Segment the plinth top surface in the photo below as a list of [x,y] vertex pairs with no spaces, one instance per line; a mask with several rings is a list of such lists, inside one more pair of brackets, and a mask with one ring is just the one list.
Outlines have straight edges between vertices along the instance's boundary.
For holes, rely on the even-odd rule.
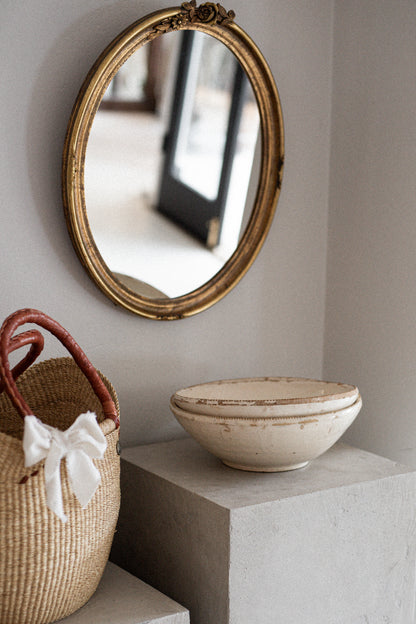
[[340,443],[302,469],[287,472],[273,473],[258,473],[241,471],[227,467],[218,459],[206,451],[191,438],[183,439],[123,449],[122,459],[131,463],[174,484],[230,510],[310,494],[321,491],[413,473],[416,481],[416,472],[412,469],[368,452]]

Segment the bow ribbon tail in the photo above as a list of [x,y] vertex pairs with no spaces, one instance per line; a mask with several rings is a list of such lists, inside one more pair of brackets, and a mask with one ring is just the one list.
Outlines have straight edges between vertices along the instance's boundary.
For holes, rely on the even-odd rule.
[[47,506],[60,518],[62,522],[67,522],[67,517],[65,513],[64,514],[60,472],[60,463],[63,456],[62,448],[53,440],[52,440],[49,452],[45,461],[45,482]]
[[99,471],[94,465],[91,458],[81,449],[73,449],[66,455],[66,463],[68,472],[68,476],[72,489],[82,508],[84,509],[94,495],[101,481],[101,476]]

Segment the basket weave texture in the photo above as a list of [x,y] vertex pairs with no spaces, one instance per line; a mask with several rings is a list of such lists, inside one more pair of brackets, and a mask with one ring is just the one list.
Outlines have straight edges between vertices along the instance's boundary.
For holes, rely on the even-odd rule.
[[[31,367],[17,380],[17,388],[30,406],[34,414],[44,423],[63,430],[67,429],[81,413],[92,411],[96,413],[98,423],[107,440],[107,448],[103,460],[93,460],[101,475],[101,483],[87,507],[83,509],[70,488],[64,460],[61,464],[61,479],[64,508],[69,520],[64,524],[46,505],[43,462],[29,468],[24,468],[24,455],[22,447],[23,422],[6,393],[0,394],[0,624],[47,624],[67,616],[85,604],[97,587],[107,562],[118,516],[120,501],[120,466],[118,450],[119,431],[112,420],[104,416],[101,404],[88,381],[72,358],[58,358],[44,361]],[[119,407],[115,391],[109,381],[99,373],[113,400],[119,414]]]

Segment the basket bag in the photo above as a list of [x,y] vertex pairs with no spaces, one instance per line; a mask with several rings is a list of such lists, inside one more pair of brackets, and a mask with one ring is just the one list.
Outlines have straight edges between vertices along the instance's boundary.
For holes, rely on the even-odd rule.
[[[0,331],[0,624],[47,624],[66,617],[85,604],[97,587],[107,562],[118,516],[120,501],[119,408],[115,392],[109,381],[94,368],[78,345],[63,327],[41,312],[25,308],[7,317]],[[49,331],[61,341],[72,356],[47,360],[30,367],[43,348],[43,336],[36,328],[13,336],[17,328],[26,323],[36,324]],[[10,371],[8,356],[13,350],[29,345],[30,349],[24,358]]]

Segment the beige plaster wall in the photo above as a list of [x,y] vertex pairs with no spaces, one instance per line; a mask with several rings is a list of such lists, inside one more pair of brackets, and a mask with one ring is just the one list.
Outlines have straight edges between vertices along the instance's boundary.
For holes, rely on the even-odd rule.
[[358,446],[406,463],[416,466],[416,326],[415,322],[416,300],[415,276],[416,272],[416,212],[415,208],[416,186],[416,3],[412,0],[335,0],[333,108],[331,162],[327,299],[324,356],[324,375],[354,381],[361,387],[364,401],[363,411],[345,438]]
[[[165,323],[143,319],[113,306],[90,281],[77,259],[67,234],[60,197],[60,161],[67,121],[79,87],[91,64],[109,41],[135,19],[162,6],[154,0],[89,0],[19,2],[2,0],[0,27],[2,157],[0,161],[1,216],[0,319],[20,307],[37,307],[59,320],[76,338],[96,365],[106,373],[118,390],[122,410],[122,440],[125,446],[182,436],[182,431],[167,408],[170,394],[178,387],[210,379],[255,375],[322,375],[325,296],[330,127],[332,36],[332,0],[265,0],[257,2],[233,1],[239,24],[255,39],[269,61],[278,83],[284,112],[286,136],[286,166],[283,189],[276,218],[262,252],[243,281],[227,297],[212,308],[190,319]],[[62,353],[51,339],[46,356]]]

